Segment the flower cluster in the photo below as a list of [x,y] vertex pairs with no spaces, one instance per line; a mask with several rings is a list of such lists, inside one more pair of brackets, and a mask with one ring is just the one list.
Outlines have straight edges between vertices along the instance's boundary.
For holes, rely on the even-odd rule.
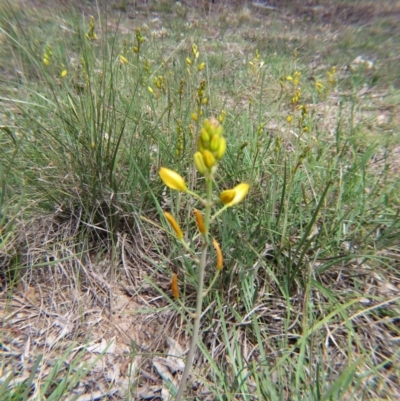
[[[207,182],[213,182],[216,166],[226,152],[227,142],[223,135],[223,128],[214,117],[210,119],[205,119],[198,138],[197,145],[197,150],[194,155],[194,164],[196,168],[205,178]],[[171,189],[184,192],[193,195],[198,198],[200,197],[189,190],[183,177],[178,173],[162,166],[159,171],[160,177],[166,186]],[[217,214],[226,208],[237,204],[243,200],[247,194],[249,189],[249,184],[245,183],[241,183],[231,189],[228,189],[222,192],[219,197],[220,201],[226,205]],[[174,230],[178,239],[183,239],[183,233],[178,224],[169,213],[165,215]],[[200,232],[204,234],[208,232],[208,221],[205,228],[199,223],[200,219],[198,210],[196,213],[195,211],[197,224]],[[212,204],[204,200],[203,202],[207,208],[211,208]]]
[[51,47],[50,45],[46,45],[45,52],[44,50],[43,57],[43,62],[46,66],[50,65],[52,57],[52,52]]
[[336,67],[332,66],[330,70],[327,73],[327,77],[326,81],[327,81],[325,85],[320,80],[316,80],[315,85],[316,88],[319,95],[322,95],[327,96],[328,94],[334,86],[336,82]]
[[93,41],[97,39],[97,35],[95,29],[95,21],[93,16],[91,16],[89,22],[89,28],[85,36],[89,41]]
[[204,122],[199,135],[197,145],[198,149],[194,156],[194,162],[197,169],[203,175],[210,173],[211,170],[224,155],[226,150],[226,140],[222,134],[223,129],[216,119],[207,120],[207,118]]
[[136,42],[137,42],[136,46],[133,46],[133,51],[137,54],[139,55],[142,44],[145,40],[144,36],[142,35],[141,30],[142,29],[138,28],[134,31],[136,31]]

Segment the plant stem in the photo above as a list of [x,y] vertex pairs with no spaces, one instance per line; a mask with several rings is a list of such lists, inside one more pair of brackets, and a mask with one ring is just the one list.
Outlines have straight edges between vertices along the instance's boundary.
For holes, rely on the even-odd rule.
[[213,180],[211,174],[206,180],[207,200],[205,208],[205,224],[206,232],[204,235],[204,242],[202,248],[202,252],[200,260],[198,275],[198,281],[196,305],[196,309],[193,327],[193,333],[190,348],[186,360],[185,368],[182,377],[181,381],[175,401],[181,401],[183,394],[185,390],[188,377],[192,367],[194,355],[197,348],[197,344],[199,337],[200,325],[202,312],[204,277],[207,258],[207,254],[209,242],[209,226],[211,213],[212,197],[212,186]]

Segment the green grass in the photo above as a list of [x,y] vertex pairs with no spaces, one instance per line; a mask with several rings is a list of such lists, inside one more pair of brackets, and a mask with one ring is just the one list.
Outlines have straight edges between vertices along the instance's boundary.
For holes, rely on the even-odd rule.
[[[93,291],[93,306],[105,297],[104,313],[114,308],[100,276],[113,285],[134,285],[134,296],[145,300],[131,320],[143,315],[163,321],[162,331],[185,347],[192,330],[189,312],[194,309],[197,277],[192,261],[176,243],[162,217],[162,209],[171,210],[190,239],[195,229],[189,198],[165,189],[157,173],[162,165],[180,172],[190,182],[197,133],[204,117],[226,115],[223,123],[228,149],[217,173],[220,191],[244,180],[252,185],[245,202],[219,216],[211,234],[220,241],[225,260],[223,273],[204,301],[201,339],[192,378],[197,386],[188,388],[187,399],[202,399],[209,393],[219,400],[287,400],[392,399],[399,391],[398,317],[399,313],[399,186],[396,156],[399,140],[399,81],[395,59],[400,43],[389,2],[383,2],[380,14],[365,13],[373,4],[359,1],[360,24],[348,20],[340,27],[332,16],[295,4],[278,12],[215,6],[215,14],[162,1],[142,8],[132,23],[129,5],[123,3],[107,13],[88,8],[94,18],[97,40],[88,40],[89,18],[70,10],[31,9],[5,4],[0,7],[1,58],[5,74],[1,86],[0,180],[1,272],[10,299],[31,282],[46,292],[52,285],[73,289],[82,298]],[[166,347],[155,342],[148,347],[139,341],[151,327],[145,324],[128,334],[147,370],[174,393],[167,376],[160,378],[150,363],[156,355],[168,356]],[[33,368],[31,378],[16,390],[3,381],[0,390],[9,399],[26,399],[38,371]],[[169,283],[172,272],[178,273],[183,307],[172,299]],[[150,381],[139,373],[126,395],[135,400],[135,392]],[[49,374],[43,394],[53,399],[60,386]],[[89,304],[78,300],[73,310],[84,321]],[[375,65],[349,67],[360,54]],[[208,285],[214,276],[212,253],[205,279]],[[74,377],[63,382],[63,391],[71,392],[76,384]],[[132,50],[138,44],[136,27],[145,39],[138,54]],[[48,45],[52,49],[49,66],[42,61]],[[6,319],[2,331],[3,343],[10,341]],[[329,84],[327,73],[336,65],[335,81]],[[302,89],[298,103],[291,104],[297,88]],[[298,85],[286,78],[301,72]],[[2,356],[3,373],[12,361]],[[193,57],[192,44],[198,45],[199,59]],[[205,190],[200,179],[194,183],[198,191]],[[96,326],[91,336],[101,336],[103,332]],[[316,81],[323,83],[321,94],[317,92]],[[191,114],[204,114],[195,122]],[[203,61],[207,67],[197,71]],[[308,106],[305,114],[298,108]],[[61,79],[64,68],[69,74]]]

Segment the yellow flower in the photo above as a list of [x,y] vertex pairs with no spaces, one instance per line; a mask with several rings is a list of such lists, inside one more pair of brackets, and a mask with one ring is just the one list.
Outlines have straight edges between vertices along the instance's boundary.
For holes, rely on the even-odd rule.
[[175,232],[177,237],[179,240],[183,238],[183,233],[179,225],[172,215],[168,212],[164,212],[164,214],[170,225],[171,225]]
[[67,76],[68,72],[65,68],[61,73],[60,76],[61,78],[65,78]]
[[225,204],[229,204],[234,198],[236,194],[236,192],[232,189],[231,189],[223,191],[220,195],[220,200]]
[[232,189],[223,191],[220,195],[220,200],[224,203],[229,207],[230,207],[239,203],[244,199],[248,192],[249,188],[249,184],[245,183],[240,183]]
[[187,191],[187,187],[185,182],[181,175],[180,175],[176,172],[167,168],[161,167],[159,171],[159,173],[160,177],[165,184],[167,186],[172,189],[185,192]]
[[203,62],[199,65],[198,70],[199,71],[200,71],[204,69],[205,67],[205,63]]

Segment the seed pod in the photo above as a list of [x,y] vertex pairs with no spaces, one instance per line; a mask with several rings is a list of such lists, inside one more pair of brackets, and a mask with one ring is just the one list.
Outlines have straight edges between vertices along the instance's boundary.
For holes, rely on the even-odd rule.
[[206,165],[205,165],[202,153],[198,151],[194,155],[194,162],[197,169],[200,173],[204,175],[206,173],[207,169]]
[[213,154],[209,151],[207,149],[203,151],[202,156],[203,154],[203,159],[205,164],[208,168],[212,168],[215,164],[215,158]]
[[176,273],[174,273],[171,282],[171,286],[172,294],[175,299],[178,299],[179,297],[179,296],[178,277]]

